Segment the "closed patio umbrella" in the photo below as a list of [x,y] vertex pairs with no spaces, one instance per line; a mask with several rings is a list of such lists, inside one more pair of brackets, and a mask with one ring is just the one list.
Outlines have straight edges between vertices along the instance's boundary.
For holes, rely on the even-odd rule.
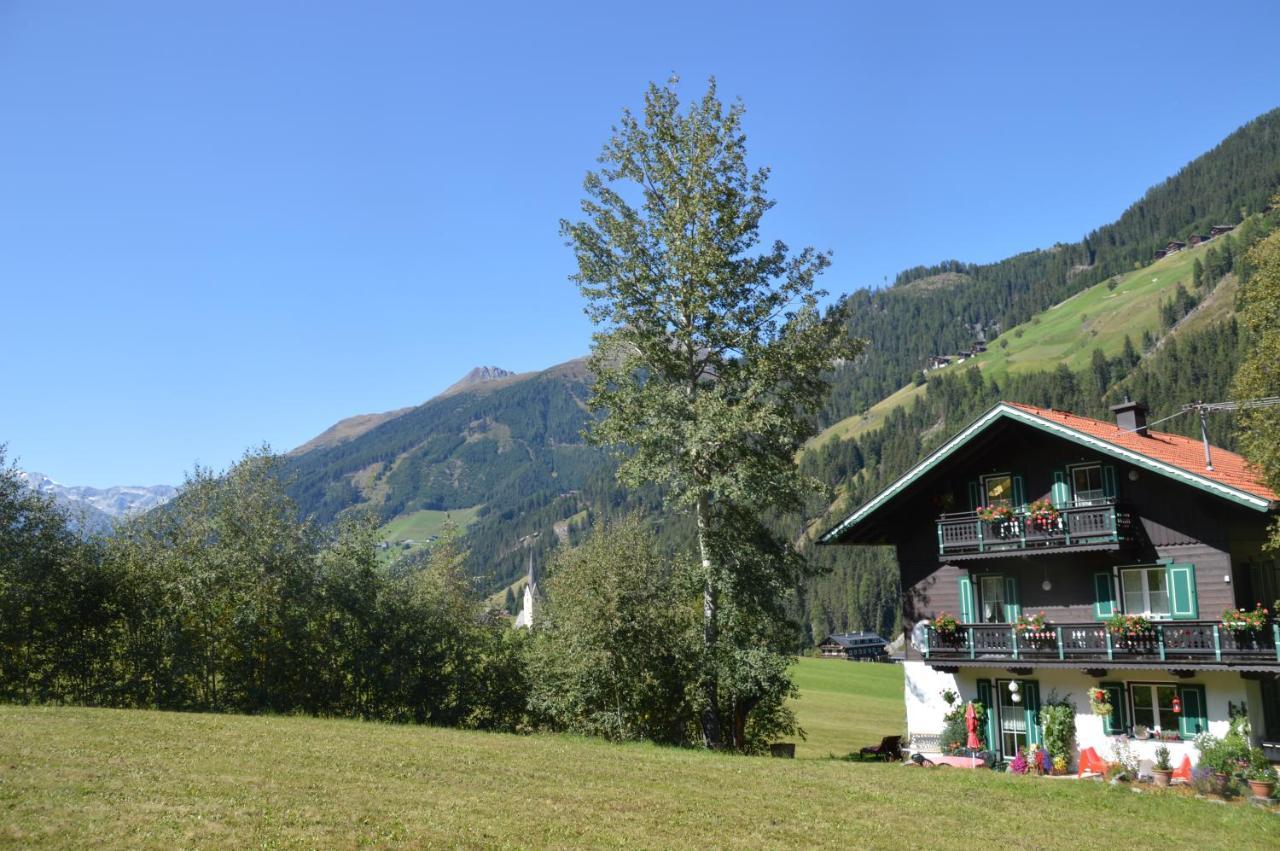
[[981,748],[981,742],[977,734],[977,729],[978,725],[977,716],[973,703],[969,701],[965,713],[965,722],[968,734],[967,737],[966,746],[971,752],[971,756],[974,760],[974,764],[976,767],[976,751]]

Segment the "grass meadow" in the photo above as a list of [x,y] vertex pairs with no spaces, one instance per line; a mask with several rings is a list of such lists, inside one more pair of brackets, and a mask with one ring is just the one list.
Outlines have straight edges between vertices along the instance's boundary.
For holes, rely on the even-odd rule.
[[801,721],[811,731],[796,760],[739,757],[552,735],[517,736],[306,718],[225,716],[79,708],[0,706],[0,846],[97,848],[446,846],[455,847],[769,847],[958,848],[964,847],[1109,848],[1131,843],[1160,847],[1273,848],[1280,845],[1280,818],[1250,806],[1215,804],[1181,795],[1142,793],[1094,782],[1055,781],[948,769],[931,771],[826,758],[877,739],[902,719],[890,698],[902,674],[893,667],[805,659],[799,667]]

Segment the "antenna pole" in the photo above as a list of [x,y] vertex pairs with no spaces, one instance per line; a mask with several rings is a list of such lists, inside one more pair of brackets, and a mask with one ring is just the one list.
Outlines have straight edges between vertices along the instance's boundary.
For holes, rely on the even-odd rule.
[[1199,415],[1204,449],[1206,470],[1210,471],[1214,470],[1210,452],[1210,444],[1207,432],[1207,412],[1203,406],[1199,406],[1198,411]]

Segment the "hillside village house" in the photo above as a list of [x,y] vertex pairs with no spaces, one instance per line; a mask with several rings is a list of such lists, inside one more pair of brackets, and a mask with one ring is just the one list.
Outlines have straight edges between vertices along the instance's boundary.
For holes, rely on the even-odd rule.
[[[1003,759],[1042,737],[1039,711],[1043,701],[1066,698],[1075,708],[1078,748],[1092,747],[1109,757],[1114,736],[1132,737],[1135,752],[1149,761],[1164,738],[1177,764],[1185,754],[1197,760],[1191,739],[1203,729],[1222,736],[1234,713],[1247,713],[1256,740],[1280,759],[1280,628],[1271,616],[1260,629],[1236,630],[1223,623],[1224,609],[1270,607],[1280,594],[1280,563],[1262,548],[1266,526],[1276,515],[1278,498],[1239,455],[1214,447],[1206,464],[1206,447],[1199,440],[1147,430],[1144,407],[1134,402],[1115,407],[1116,423],[1013,403],[999,403],[824,535],[822,544],[894,545],[897,552],[908,633],[905,694],[908,730],[914,751],[936,752],[945,714],[944,689],[987,705],[986,740]],[[1103,688],[1113,711],[1105,717],[1093,714],[1088,693]],[[1122,616],[1142,616],[1149,624],[1121,630]]]
[[843,658],[856,661],[879,661],[888,659],[887,646],[885,639],[874,633],[862,632],[848,632],[829,634],[817,645],[821,655],[830,658]]

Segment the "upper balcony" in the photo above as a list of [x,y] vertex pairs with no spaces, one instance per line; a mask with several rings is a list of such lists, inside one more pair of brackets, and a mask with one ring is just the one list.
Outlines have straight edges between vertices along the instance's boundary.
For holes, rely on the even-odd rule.
[[938,555],[955,560],[997,557],[1003,555],[1024,555],[1030,551],[1051,552],[1078,550],[1116,550],[1128,542],[1132,525],[1130,512],[1113,500],[1098,500],[1086,505],[1073,505],[1032,514],[1025,510],[1011,510],[1007,516],[986,520],[974,511],[944,514],[937,519]]
[[1108,663],[1132,662],[1181,668],[1203,665],[1254,666],[1280,666],[1280,628],[1274,620],[1255,630],[1232,630],[1217,621],[1156,621],[1137,633],[1116,633],[1103,622],[1051,624],[1036,628],[1007,624],[959,624],[955,629],[942,631],[929,624],[921,652],[929,662],[1012,663]]

